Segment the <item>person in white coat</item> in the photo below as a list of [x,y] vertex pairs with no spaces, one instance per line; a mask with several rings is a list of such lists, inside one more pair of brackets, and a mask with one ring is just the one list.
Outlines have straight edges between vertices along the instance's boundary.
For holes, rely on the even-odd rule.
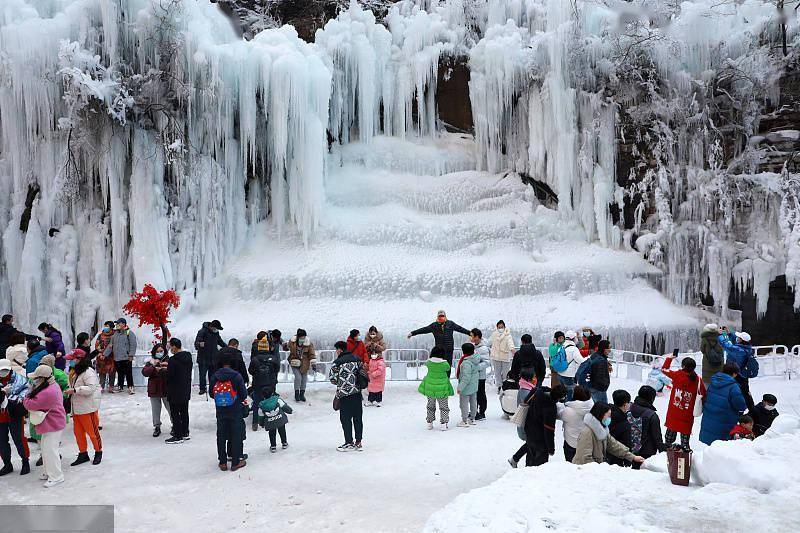
[[559,380],[568,388],[567,401],[572,400],[573,395],[573,391],[575,387],[575,378],[577,371],[580,366],[588,357],[584,357],[576,343],[577,334],[571,330],[566,332],[563,347],[565,352],[568,365],[565,371],[559,373]]
[[564,438],[563,448],[565,460],[570,463],[574,457],[576,452],[577,442],[581,432],[585,426],[584,419],[586,414],[589,413],[594,404],[589,390],[581,386],[575,386],[573,393],[573,400],[563,403],[557,403],[558,412],[557,416],[562,422]]
[[102,461],[102,442],[99,429],[99,411],[101,395],[101,390],[97,373],[91,366],[91,357],[87,356],[80,357],[81,350],[76,350],[78,356],[70,382],[70,386],[65,392],[70,395],[73,418],[74,433],[79,452],[78,456],[71,466],[76,466],[88,462],[89,458],[87,450],[87,434],[91,440],[95,454],[92,462],[95,466]]
[[496,329],[492,334],[489,340],[490,347],[490,357],[498,394],[501,392],[502,384],[506,377],[511,367],[511,361],[516,350],[510,330],[506,326],[503,320],[497,322]]
[[26,373],[25,366],[29,355],[24,334],[20,333],[14,333],[11,338],[11,345],[6,349],[5,358],[11,362],[11,367],[12,371],[25,377],[26,377]]

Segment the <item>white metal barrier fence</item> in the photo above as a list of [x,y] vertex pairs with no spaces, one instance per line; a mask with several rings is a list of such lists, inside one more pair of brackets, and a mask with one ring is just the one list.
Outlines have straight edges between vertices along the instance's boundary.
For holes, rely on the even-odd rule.
[[[759,362],[759,377],[780,376],[790,379],[800,375],[800,344],[790,348],[784,345],[753,346]],[[388,349],[383,353],[387,370],[386,379],[393,381],[420,381],[426,373],[425,364],[430,354],[427,349]],[[611,350],[612,377],[642,382],[646,381],[653,359],[662,356],[626,350]],[[336,357],[335,350],[317,350],[316,361],[308,375],[308,382],[327,382],[330,369]],[[149,357],[149,353],[138,353],[134,363],[134,381],[137,386],[146,386],[146,378],[141,374],[141,369]],[[290,383],[294,380],[291,368],[287,361],[288,353],[282,351],[279,383]],[[702,363],[702,354],[698,352],[687,352],[678,354],[678,360],[688,357],[693,357],[700,367]],[[193,383],[198,383],[199,375],[195,357]],[[456,362],[461,355],[460,350],[455,350],[453,358]],[[245,364],[249,364],[250,354],[244,353]],[[546,349],[541,351],[547,361]]]

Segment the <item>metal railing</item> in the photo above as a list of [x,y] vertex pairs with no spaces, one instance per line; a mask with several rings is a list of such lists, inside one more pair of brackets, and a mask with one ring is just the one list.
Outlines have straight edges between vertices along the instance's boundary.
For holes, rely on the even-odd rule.
[[[784,345],[753,346],[759,362],[759,377],[780,376],[790,379],[800,374],[800,344],[790,348]],[[387,370],[386,377],[387,381],[420,381],[426,373],[425,364],[429,357],[429,351],[425,349],[392,349],[385,350],[383,355]],[[642,382],[646,381],[653,360],[664,356],[626,350],[612,349],[610,360],[612,364],[612,377]],[[308,373],[308,382],[328,382],[328,375],[336,356],[335,350],[317,350],[316,361]],[[149,353],[142,352],[137,354],[134,363],[134,381],[137,386],[146,385],[146,379],[141,373],[141,369],[149,357]],[[288,363],[288,352],[282,351],[279,376],[279,383],[292,383],[294,378],[292,368]],[[699,368],[702,363],[702,354],[698,352],[678,353],[678,361],[686,357],[693,357],[697,362]],[[195,356],[195,365],[193,371],[193,383],[199,383],[198,369]],[[454,350],[453,360],[457,361],[461,354],[460,350]],[[249,365],[250,353],[243,353],[245,363]],[[546,349],[543,353],[547,362]]]

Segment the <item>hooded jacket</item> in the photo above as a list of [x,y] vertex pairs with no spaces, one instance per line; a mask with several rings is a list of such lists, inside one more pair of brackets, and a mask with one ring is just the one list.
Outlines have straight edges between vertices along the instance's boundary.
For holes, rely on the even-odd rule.
[[748,413],[754,420],[754,424],[753,429],[754,433],[757,437],[763,435],[771,426],[774,420],[779,414],[777,409],[767,410],[764,405],[763,401],[754,406]]
[[212,363],[213,373],[222,368],[220,362],[222,357],[227,355],[230,359],[231,363],[230,367],[238,372],[247,386],[250,378],[246,367],[244,361],[242,353],[239,349],[227,346],[217,351],[218,352],[213,356]]
[[630,408],[630,414],[632,418],[642,418],[642,446],[638,453],[642,457],[650,457],[666,449],[663,440],[660,420],[655,407],[644,399],[637,396]]
[[34,372],[36,368],[40,363],[42,358],[46,355],[48,355],[46,350],[44,347],[40,347],[37,351],[31,353],[28,358],[25,365],[26,374],[30,375]]
[[467,396],[478,393],[479,381],[480,367],[482,363],[480,358],[476,353],[468,356],[463,357],[458,368],[458,392],[462,395]]
[[593,463],[604,463],[608,454],[624,460],[633,461],[634,455],[628,448],[620,443],[612,436],[607,428],[603,426],[597,418],[588,412],[584,417],[584,426],[577,441],[576,452],[572,463],[578,465]]
[[515,381],[519,382],[523,369],[529,368],[536,377],[537,385],[543,385],[546,373],[546,364],[542,353],[537,349],[533,343],[529,344],[522,344],[519,349],[514,355],[510,369],[507,377]]
[[551,455],[555,450],[555,425],[558,413],[557,402],[551,396],[551,389],[543,385],[532,391],[525,400],[530,405],[525,421],[524,428],[527,441],[536,449],[546,449]]
[[356,341],[355,339],[348,337],[346,342],[347,346],[347,350],[353,354],[360,359],[365,366],[369,363],[369,359],[368,355],[364,342],[360,340]]
[[410,335],[414,336],[424,334],[432,334],[434,337],[435,345],[443,348],[445,352],[445,359],[451,364],[454,348],[454,340],[453,335],[455,331],[466,335],[470,335],[469,331],[461,326],[450,320],[446,320],[444,323],[434,322],[429,325],[412,331]]
[[[304,374],[308,372],[311,364],[311,360],[315,358],[315,349],[313,344],[306,337],[306,344],[298,345],[297,337],[293,336],[287,344],[288,356],[287,360],[292,368],[299,368],[299,371]],[[300,366],[296,367],[290,363],[295,360],[300,360]]]
[[418,392],[429,398],[445,398],[454,395],[454,390],[451,382],[449,378],[451,367],[447,361],[441,358],[433,357],[426,362],[427,373],[423,378],[418,388]]
[[231,367],[222,367],[215,371],[209,381],[209,395],[213,400],[214,396],[214,386],[217,382],[224,381],[230,381],[236,391],[236,395],[233,404],[229,406],[216,406],[218,416],[224,415],[227,416],[241,416],[243,406],[243,402],[247,397],[247,389],[244,380],[239,371]]
[[167,385],[167,397],[170,402],[184,403],[189,401],[191,396],[191,389],[193,362],[191,354],[187,351],[181,351],[170,356],[168,362],[166,383]]
[[564,441],[573,448],[577,447],[577,442],[581,432],[585,426],[584,421],[584,417],[590,411],[594,404],[593,399],[583,401],[579,400],[570,401],[563,404],[557,404],[558,410],[558,417],[562,422],[564,437]]
[[259,403],[258,407],[261,413],[259,420],[259,424],[267,430],[275,430],[286,425],[288,422],[287,414],[291,414],[293,410],[277,393],[263,400]]
[[128,328],[121,330],[116,330],[105,350],[104,355],[109,356],[111,354],[116,362],[123,361],[135,357],[137,346],[137,339],[135,334]]
[[[508,328],[504,328],[503,332],[501,333],[496,330],[492,333],[489,343],[491,347],[490,358],[495,361],[507,362],[511,361],[516,349],[514,343],[510,330]],[[501,380],[505,378],[504,375]]]
[[718,372],[722,371],[725,362],[724,349],[718,340],[719,334],[719,328],[714,324],[707,324],[702,330],[700,334],[700,350],[703,354],[702,365],[702,378],[705,384],[708,385],[712,376]]
[[381,354],[387,349],[387,345],[381,332],[377,331],[374,337],[370,337],[369,333],[365,336],[364,342],[368,356],[374,353]]
[[719,335],[718,339],[720,344],[724,349],[726,357],[726,362],[732,362],[737,364],[740,370],[741,377],[750,377],[747,373],[747,365],[750,358],[754,357],[754,349],[748,344],[741,344],[736,342],[736,338],[734,332],[728,335],[724,334]]
[[[487,369],[491,368],[490,347],[482,340],[477,344],[475,346],[475,354],[479,360],[479,380],[485,380],[487,377]],[[499,381],[503,381],[501,377]]]
[[738,383],[732,376],[720,372],[711,377],[711,383],[707,390],[707,394],[701,423],[700,438],[701,442],[709,445],[718,440],[728,440],[731,429],[738,423],[739,416],[746,408],[746,403]]
[[605,354],[598,352],[594,352],[590,357],[591,364],[589,372],[591,381],[591,390],[606,392],[610,385],[609,363],[608,358]]
[[383,392],[385,385],[386,366],[382,356],[374,359],[370,358],[368,365],[369,384],[367,390],[372,393]]
[[574,378],[579,367],[587,358],[583,356],[573,340],[569,339],[566,339],[563,345],[565,351],[568,364],[567,368],[558,375],[570,378]]

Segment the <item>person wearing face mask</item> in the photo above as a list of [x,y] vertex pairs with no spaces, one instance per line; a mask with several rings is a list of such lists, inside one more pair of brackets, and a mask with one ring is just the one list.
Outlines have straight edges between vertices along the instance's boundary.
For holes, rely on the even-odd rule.
[[11,461],[11,449],[9,441],[10,436],[22,461],[22,465],[20,475],[24,475],[30,472],[29,459],[29,450],[23,429],[24,421],[24,409],[21,402],[28,390],[28,382],[24,376],[12,370],[12,363],[6,359],[0,359],[0,456],[3,462],[3,467],[0,471],[0,477],[14,471]]
[[[367,336],[364,342],[367,353],[370,359],[368,366],[370,373],[370,384],[368,388],[368,399],[369,405],[375,405],[379,407],[382,400],[382,395],[385,385],[385,362],[383,358],[383,353],[386,349],[386,344],[382,335],[374,325],[369,328]],[[380,382],[373,385],[371,373],[374,367],[374,361],[380,361],[380,368],[382,368],[382,375],[375,377]]]
[[204,322],[202,327],[197,333],[194,344],[197,351],[197,362],[199,370],[199,376],[200,382],[199,395],[203,395],[207,393],[207,381],[213,374],[213,360],[219,349],[227,346],[221,338],[219,331],[224,330],[219,320],[213,320],[210,322]]
[[435,345],[441,347],[444,351],[444,358],[452,368],[453,364],[453,354],[455,345],[453,336],[454,332],[458,332],[468,336],[470,335],[470,331],[463,327],[448,319],[444,310],[438,310],[436,321],[424,327],[411,331],[407,336],[409,339],[414,336],[424,334],[430,334],[434,335]]
[[115,330],[110,342],[105,350],[104,355],[109,356],[113,356],[118,380],[117,383],[117,392],[123,391],[125,382],[127,381],[128,393],[134,395],[134,386],[132,368],[133,361],[136,353],[137,345],[137,339],[135,334],[129,329],[126,319],[120,317],[115,324]]
[[70,396],[73,419],[74,433],[79,452],[78,456],[71,466],[76,466],[90,461],[87,443],[87,434],[91,442],[95,453],[92,461],[94,465],[100,464],[103,455],[102,444],[99,427],[99,410],[101,394],[98,378],[96,372],[91,366],[91,357],[85,355],[81,356],[84,351],[75,349],[77,360],[69,388],[64,392]]
[[383,392],[385,385],[386,365],[380,352],[374,352],[369,355],[368,372],[369,380],[368,389],[368,402],[369,406],[381,407]]
[[141,371],[143,376],[148,377],[147,386],[147,394],[150,401],[152,420],[154,428],[153,433],[153,438],[161,436],[161,418],[162,404],[170,418],[170,422],[172,425],[172,418],[169,403],[167,397],[167,384],[166,384],[168,365],[167,355],[162,344],[156,344],[151,351],[151,357],[145,364]]
[[513,356],[516,351],[510,329],[506,327],[504,320],[497,321],[496,329],[492,334],[490,338],[490,357],[493,370],[494,378],[498,394],[500,393],[503,381],[507,376],[511,368],[511,364]]
[[299,328],[296,333],[286,345],[285,348],[289,353],[287,358],[294,377],[295,402],[306,402],[305,393],[307,381],[307,375],[312,364],[316,363],[314,346],[308,338],[307,332],[303,329]]
[[365,347],[368,355],[377,354],[382,354],[388,348],[383,336],[374,325],[369,328],[367,336],[364,340]]
[[620,443],[610,434],[609,427],[611,423],[611,407],[605,402],[596,402],[584,417],[584,426],[578,438],[573,464],[580,465],[605,462],[608,455],[635,463],[644,463],[644,458],[631,452],[629,448]]
[[97,336],[94,344],[98,354],[95,359],[95,368],[98,374],[99,382],[102,391],[104,390],[109,393],[114,393],[113,387],[115,379],[115,362],[113,356],[105,354],[106,349],[110,346],[114,331],[114,323],[111,321],[106,321],[103,327]]
[[774,420],[779,414],[776,409],[777,399],[773,394],[764,394],[761,402],[755,405],[753,409],[749,410],[748,412],[754,421],[753,431],[756,437],[763,435],[771,426]]
[[61,387],[53,380],[53,369],[46,365],[40,365],[29,375],[33,386],[27,397],[23,398],[23,406],[29,411],[40,411],[44,413],[43,421],[36,426],[36,430],[40,436],[40,446],[44,471],[40,479],[46,480],[44,487],[49,488],[59,484],[64,481],[60,455],[58,450],[62,432],[66,425],[66,414],[64,408]]

